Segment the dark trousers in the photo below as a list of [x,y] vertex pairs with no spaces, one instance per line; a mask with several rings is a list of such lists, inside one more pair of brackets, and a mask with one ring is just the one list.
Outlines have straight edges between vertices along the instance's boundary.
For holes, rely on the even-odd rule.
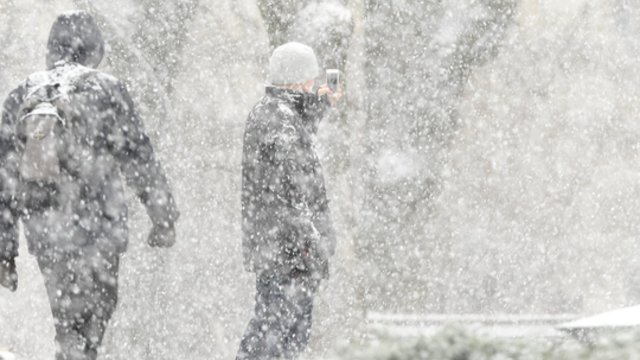
[[56,360],[94,360],[97,356],[97,350],[101,343],[108,323],[116,307],[117,301],[117,278],[119,263],[119,254],[107,253],[88,248],[77,252],[50,252],[38,256],[38,263],[44,278],[47,292],[55,325]]
[[256,360],[280,358],[292,359],[305,349],[309,341],[312,322],[313,296],[318,285],[316,281],[303,274],[296,276],[280,276],[258,275],[257,280],[257,292],[254,318],[250,321],[240,345],[236,360]]

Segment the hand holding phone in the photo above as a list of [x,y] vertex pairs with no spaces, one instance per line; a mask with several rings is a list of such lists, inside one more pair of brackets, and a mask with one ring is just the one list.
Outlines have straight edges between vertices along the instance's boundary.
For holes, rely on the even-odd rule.
[[317,94],[319,96],[327,96],[331,105],[336,106],[341,100],[343,96],[343,91],[342,87],[340,83],[340,70],[336,69],[326,69],[326,83],[319,88]]
[[331,90],[331,91],[335,92],[339,89],[340,85],[340,71],[337,69],[327,69],[326,72],[326,81],[327,85]]

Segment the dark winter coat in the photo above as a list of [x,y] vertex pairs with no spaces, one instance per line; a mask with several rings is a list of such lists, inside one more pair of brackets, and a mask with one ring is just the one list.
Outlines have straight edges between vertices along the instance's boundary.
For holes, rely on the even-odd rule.
[[268,87],[265,95],[248,116],[244,138],[242,191],[243,249],[246,270],[261,273],[266,271],[285,274],[298,271],[307,272],[323,277],[328,277],[328,260],[335,250],[335,235],[329,209],[322,168],[314,146],[314,139],[318,124],[327,105],[326,101],[319,101],[315,95],[298,93],[290,90]]
[[[48,71],[32,74],[23,83],[10,93],[3,105],[0,134],[0,258],[10,258],[17,255],[18,240],[17,223],[22,219],[30,253],[41,254],[52,249],[63,252],[80,250],[86,246],[94,246],[101,251],[119,253],[126,250],[128,240],[126,199],[123,190],[125,180],[145,206],[153,224],[173,224],[179,216],[164,173],[155,158],[152,146],[134,109],[131,98],[123,84],[115,78],[93,69],[102,59],[104,44],[99,30],[91,18],[82,13],[70,13],[60,16],[52,28],[48,45],[47,63]],[[60,178],[53,183],[25,182],[20,169],[26,141],[18,126],[22,118],[29,110],[30,95],[38,88],[51,88],[52,84],[62,95],[67,108],[59,109],[65,119],[61,135],[63,146],[59,152]]]

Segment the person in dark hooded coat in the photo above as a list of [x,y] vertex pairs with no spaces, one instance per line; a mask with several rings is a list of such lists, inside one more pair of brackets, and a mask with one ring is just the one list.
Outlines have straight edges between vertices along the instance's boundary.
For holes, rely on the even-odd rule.
[[[15,259],[18,254],[18,220],[22,221],[29,252],[35,255],[44,278],[55,324],[56,359],[95,359],[107,325],[116,307],[119,259],[127,246],[127,208],[123,188],[126,181],[146,208],[153,225],[148,241],[151,246],[170,247],[176,242],[174,226],[179,215],[165,175],[154,155],[153,148],[124,85],[115,78],[96,70],[104,54],[104,43],[100,30],[92,17],[86,12],[71,12],[60,15],[51,27],[46,60],[47,71],[32,74],[18,87],[10,93],[3,105],[0,134],[0,284],[14,291],[17,286]],[[57,120],[47,132],[39,128],[47,116]],[[44,152],[45,139],[53,139],[51,152]]]
[[254,318],[250,322],[240,345],[237,360],[250,359],[292,358],[306,348],[310,335],[314,295],[321,280],[329,277],[329,259],[335,251],[335,237],[324,180],[322,167],[315,149],[315,136],[320,121],[331,103],[340,100],[341,92],[333,93],[325,85],[313,93],[314,80],[318,74],[317,60],[312,49],[304,44],[292,42],[276,48],[270,60],[269,81],[265,95],[248,115],[244,137],[242,190],[243,248],[246,270],[256,273],[256,301]]

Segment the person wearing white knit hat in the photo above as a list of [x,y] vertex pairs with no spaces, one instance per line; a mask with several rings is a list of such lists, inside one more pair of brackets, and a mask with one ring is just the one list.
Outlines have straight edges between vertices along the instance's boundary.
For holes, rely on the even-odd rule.
[[[267,84],[269,86],[282,88],[286,88],[300,92],[311,93],[315,84],[315,80],[319,75],[319,67],[315,53],[312,48],[304,44],[297,42],[289,42],[276,48],[270,57]],[[340,89],[334,93],[324,84],[318,88],[317,95],[321,97],[326,95],[331,105],[336,103],[342,98],[342,90]]]
[[314,93],[315,79],[318,75],[318,65],[313,49],[301,43],[287,43],[275,49],[270,59],[265,96],[255,106],[248,116],[244,135],[242,193],[242,219],[244,264],[247,271],[256,273],[256,300],[255,313],[246,330],[237,355],[238,360],[251,359],[294,358],[306,348],[310,335],[314,296],[321,280],[329,278],[329,260],[335,251],[336,239],[329,208],[322,167],[314,147],[316,127],[330,106],[341,99],[341,90],[334,93],[324,84]]
[[313,49],[306,45],[296,42],[289,42],[275,49],[270,59],[269,66],[269,75],[268,82],[273,85],[301,84],[316,78],[319,72],[317,60]]

